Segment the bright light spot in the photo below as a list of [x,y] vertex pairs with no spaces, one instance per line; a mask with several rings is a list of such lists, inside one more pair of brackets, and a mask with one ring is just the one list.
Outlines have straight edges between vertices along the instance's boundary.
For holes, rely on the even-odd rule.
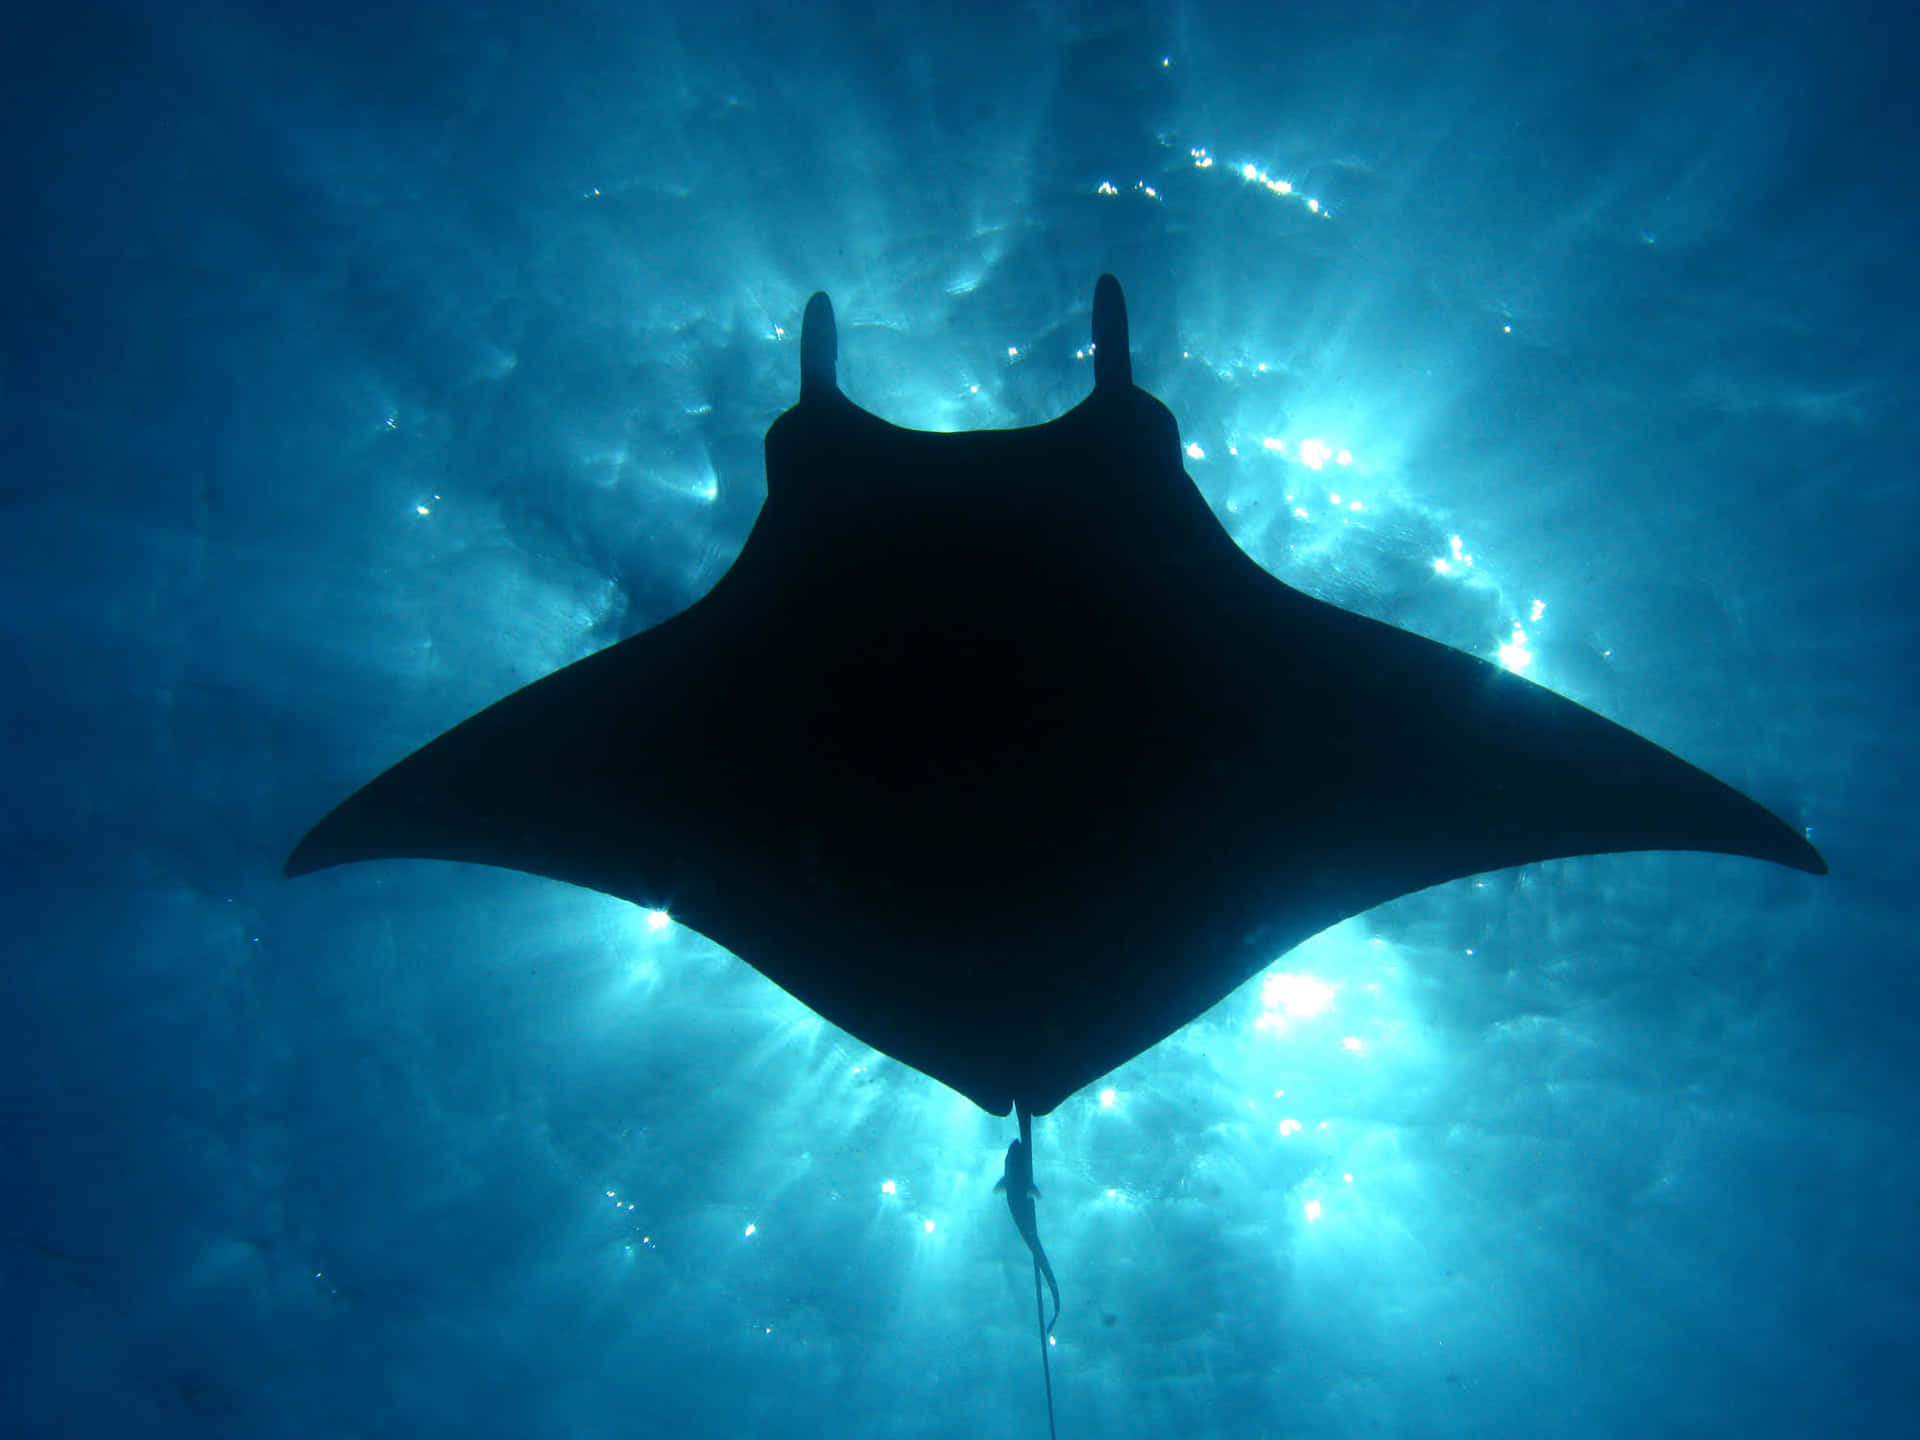
[[1522,672],[1533,660],[1524,630],[1516,623],[1510,640],[1498,648],[1498,657],[1501,664],[1514,673]]
[[757,1232],[757,1225],[751,1223],[746,1226],[743,1238],[750,1238]]
[[890,1179],[883,1181],[881,1187],[883,1194],[891,1196],[896,1194],[896,1182]]
[[1302,1127],[1296,1119],[1286,1118],[1279,1122],[1278,1133],[1283,1137],[1289,1137],[1299,1132]]
[[1300,461],[1311,469],[1320,470],[1333,454],[1333,449],[1325,441],[1315,438],[1310,438],[1301,442],[1300,449]]
[[929,1219],[924,1222],[924,1233],[931,1234],[935,1231],[935,1221]]
[[978,395],[979,391],[979,385],[976,383],[969,386],[969,393]]
[[1342,503],[1341,496],[1337,493],[1330,493],[1328,498],[1330,503],[1338,508]]
[[1111,1108],[1115,1106],[1117,1098],[1115,1090],[1111,1088],[1105,1088],[1100,1092],[1099,1101],[1103,1108]]
[[615,1191],[610,1190],[605,1193],[608,1199],[612,1199],[616,1198]]
[[1349,503],[1348,509],[1352,512],[1357,513],[1362,512],[1364,508],[1363,502],[1356,500]]
[[1343,1179],[1345,1183],[1350,1184],[1354,1183],[1354,1178],[1351,1172],[1347,1172],[1343,1174]]
[[1317,199],[1309,199],[1307,203],[1309,210],[1314,213],[1319,213],[1321,208]]
[[1532,602],[1529,619],[1530,623],[1537,623],[1543,618],[1545,607],[1544,601],[1536,599]]
[[1323,1214],[1323,1207],[1319,1199],[1307,1201],[1304,1207],[1304,1211],[1306,1218],[1310,1223],[1319,1221]]
[[1510,324],[1504,324],[1502,328],[1504,334],[1512,334],[1512,328]]
[[1296,507],[1292,512],[1295,518],[1303,520],[1310,518],[1307,510],[1303,507]]
[[1198,442],[1188,444],[1185,452],[1189,458],[1197,461],[1205,458],[1204,452]]
[[1018,358],[1019,354],[1019,349],[1015,346],[1011,346],[1007,347],[1007,358]]
[[1277,973],[1267,976],[1262,989],[1262,1004],[1268,1011],[1284,1011],[1288,1018],[1303,1019],[1319,1015],[1329,1008],[1336,992],[1332,987],[1312,976],[1294,973]]
[[668,928],[672,922],[669,913],[663,909],[656,908],[646,911],[646,924],[649,931],[657,932]]
[[428,516],[431,512],[430,507],[424,504],[416,505],[416,513],[421,516]]
[[1336,453],[1335,458],[1336,463],[1342,466],[1350,466],[1353,462],[1353,457],[1350,450],[1343,448]]
[[1195,148],[1190,150],[1190,155],[1195,162],[1197,168],[1210,168],[1214,163],[1212,157],[1202,148]]
[[1342,1041],[1342,1048],[1352,1054],[1364,1054],[1366,1049],[1365,1042],[1358,1037],[1345,1037]]
[[1284,454],[1285,449],[1284,440],[1272,437],[1266,437],[1262,442],[1264,448],[1275,453]]
[[1256,167],[1249,163],[1243,167],[1243,178],[1249,181],[1257,180],[1260,176],[1260,173]]
[[1461,538],[1455,535],[1449,538],[1453,563],[1469,567],[1473,564],[1473,557],[1465,552]]
[[1110,182],[1103,182],[1098,188],[1097,193],[1104,195],[1116,195],[1119,193],[1116,187]]
[[392,430],[397,429],[397,415],[389,414],[385,421],[385,428]]

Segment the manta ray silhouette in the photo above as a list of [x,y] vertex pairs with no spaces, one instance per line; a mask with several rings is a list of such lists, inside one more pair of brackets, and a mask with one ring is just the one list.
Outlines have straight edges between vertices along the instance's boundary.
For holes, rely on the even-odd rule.
[[860,1040],[1022,1125],[1188,1023],[1301,939],[1389,899],[1459,877],[1551,858],[1639,850],[1723,851],[1823,874],[1827,864],[1802,835],[1751,799],[1630,731],[1486,661],[1309,597],[1269,575],[1235,545],[1184,470],[1175,418],[1132,381],[1125,303],[1114,277],[1101,276],[1093,295],[1094,391],[1064,416],[1027,429],[958,433],[907,431],[863,411],[838,390],[835,317],[824,293],[805,307],[799,400],[766,434],[766,501],[737,560],[709,593],[678,615],[511,694],[400,761],[320,820],[287,860],[289,876],[376,858],[433,858],[517,868],[671,911]]

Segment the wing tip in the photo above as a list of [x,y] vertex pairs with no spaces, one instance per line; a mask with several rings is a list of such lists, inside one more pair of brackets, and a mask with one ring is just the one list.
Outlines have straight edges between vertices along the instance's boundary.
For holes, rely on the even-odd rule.
[[1712,841],[1677,847],[1702,853],[1715,853],[1770,863],[1813,876],[1824,876],[1830,873],[1829,863],[1804,835],[1781,822],[1780,826],[1787,834],[1750,832],[1737,838],[1723,835]]
[[385,847],[369,847],[364,844],[355,844],[351,829],[337,823],[344,804],[314,825],[289,852],[281,868],[284,878],[292,879],[357,861],[398,857]]
[[1755,858],[1773,862],[1813,876],[1824,876],[1830,873],[1830,865],[1826,858],[1813,843],[1807,830],[1793,825],[1777,814],[1748,799],[1748,803],[1761,810],[1768,824],[1769,834],[1764,842],[1755,834],[1755,843],[1741,852]]
[[288,854],[281,867],[282,877],[289,879],[295,879],[328,867],[333,862],[323,857],[317,857],[314,852],[316,847],[311,844],[313,836],[310,831]]

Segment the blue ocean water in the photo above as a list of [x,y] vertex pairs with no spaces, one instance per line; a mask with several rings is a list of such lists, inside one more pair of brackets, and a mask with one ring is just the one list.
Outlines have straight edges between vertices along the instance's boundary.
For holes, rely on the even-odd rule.
[[1812,833],[1835,869],[1824,881],[1725,858],[1650,854],[1558,863],[1411,896],[1278,956],[1225,1004],[1036,1124],[1041,1223],[1065,1299],[1051,1360],[1061,1436],[1804,1436],[1903,1432],[1919,1402],[1914,923],[1916,208],[1912,21],[1897,5],[755,5],[114,5],[101,0],[0,20],[0,590],[5,962],[0,968],[0,1427],[19,1435],[611,1437],[668,1433],[931,1437],[1045,1434],[1025,1251],[992,1187],[1012,1126],[855,1042],[668,917],[523,876],[429,864],[361,866],[287,883],[277,867],[307,824],[379,768],[515,686],[674,613],[725,571],[762,499],[761,435],[797,392],[799,312],[815,288],[835,298],[846,392],[900,424],[957,429],[1044,420],[1086,393],[1088,298],[1103,269],[1128,286],[1136,376],[1179,416],[1192,474],[1245,549],[1293,585],[1512,665],[1722,774]]

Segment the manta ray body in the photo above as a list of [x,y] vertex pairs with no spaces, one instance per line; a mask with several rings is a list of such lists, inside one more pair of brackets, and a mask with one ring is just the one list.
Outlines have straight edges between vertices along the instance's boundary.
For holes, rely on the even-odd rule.
[[1037,1116],[1185,1025],[1303,938],[1384,901],[1458,877],[1559,857],[1638,850],[1722,851],[1823,874],[1827,865],[1803,835],[1753,800],[1636,734],[1489,662],[1310,597],[1272,577],[1235,545],[1184,470],[1176,420],[1133,380],[1121,287],[1103,275],[1093,294],[1093,393],[1063,416],[1026,429],[934,434],[892,426],[839,391],[834,311],[823,293],[805,307],[799,400],[767,431],[765,502],[738,558],[709,592],[680,614],[505,697],[375,777],[314,826],[286,862],[291,876],[357,860],[431,857],[525,870],[670,911],[865,1043],[961,1092],[993,1115]]

